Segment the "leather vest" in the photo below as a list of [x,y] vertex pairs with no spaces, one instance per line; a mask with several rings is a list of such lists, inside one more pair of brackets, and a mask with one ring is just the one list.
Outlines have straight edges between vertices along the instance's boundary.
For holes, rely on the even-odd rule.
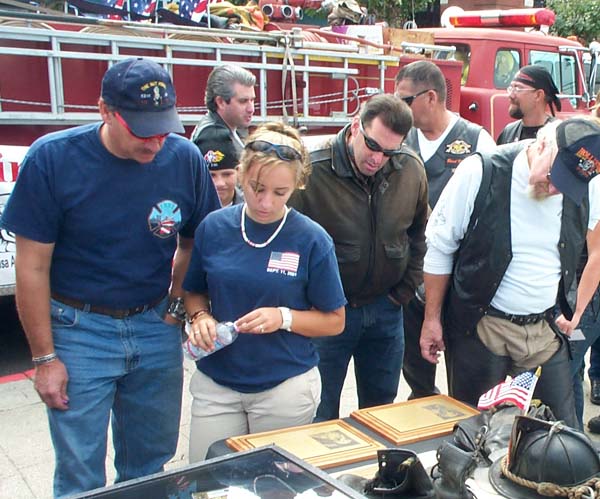
[[[510,223],[510,196],[513,162],[519,152],[527,146],[527,142],[518,142],[501,146],[489,158],[488,164],[492,169],[489,190],[484,199],[476,221],[464,237],[456,254],[455,264],[445,304],[445,329],[447,334],[464,334],[473,329],[487,310],[512,258]],[[571,318],[575,305],[573,292],[567,299],[568,291],[577,284],[575,278],[576,270],[586,238],[589,213],[589,200],[587,196],[579,207],[566,196],[563,196],[563,205],[560,236],[558,246],[561,265],[561,278],[557,300],[562,312],[567,318]]]
[[[432,157],[424,163],[429,187],[429,203],[431,207],[435,206],[444,188],[460,162],[476,150],[479,134],[483,127],[460,118],[452,128]],[[418,140],[417,129],[413,127],[406,136],[405,143],[421,155]]]

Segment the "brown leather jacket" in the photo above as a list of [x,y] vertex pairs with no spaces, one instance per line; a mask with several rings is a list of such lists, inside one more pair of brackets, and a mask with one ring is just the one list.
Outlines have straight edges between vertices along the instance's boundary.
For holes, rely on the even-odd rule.
[[349,159],[346,143],[347,127],[342,130],[323,148],[311,153],[313,171],[309,179],[306,189],[296,191],[288,203],[322,225],[334,240],[339,267],[346,297],[350,306],[359,306],[373,301],[383,294],[390,294],[394,300],[400,303],[407,303],[414,295],[414,289],[422,280],[423,258],[426,250],[424,233],[428,214],[428,187],[423,163],[414,152],[407,148],[405,153],[391,158],[388,162],[374,177],[369,189],[357,178]]

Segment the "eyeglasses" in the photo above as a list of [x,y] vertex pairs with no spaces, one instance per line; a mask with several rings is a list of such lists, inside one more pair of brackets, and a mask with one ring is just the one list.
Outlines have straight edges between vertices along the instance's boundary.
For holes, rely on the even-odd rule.
[[402,144],[396,149],[385,149],[380,146],[376,141],[368,136],[365,131],[361,120],[359,123],[359,129],[364,138],[365,144],[370,151],[377,152],[382,152],[384,156],[390,157],[402,153]]
[[114,115],[119,123],[124,127],[131,136],[139,140],[146,141],[158,140],[161,141],[165,139],[169,134],[169,133],[155,135],[147,137],[142,137],[135,134],[131,129],[124,119],[120,114],[121,113],[114,111]]
[[525,92],[535,91],[538,90],[534,88],[520,87],[511,85],[506,88],[507,93],[510,94],[514,92],[514,93],[519,94]]
[[434,89],[427,89],[419,92],[411,96],[407,96],[403,97],[396,95],[396,96],[402,100],[410,107],[416,98]]
[[302,156],[299,151],[289,146],[280,144],[276,144],[263,140],[255,140],[246,144],[245,147],[256,152],[268,153],[273,152],[283,161],[288,161],[301,160]]

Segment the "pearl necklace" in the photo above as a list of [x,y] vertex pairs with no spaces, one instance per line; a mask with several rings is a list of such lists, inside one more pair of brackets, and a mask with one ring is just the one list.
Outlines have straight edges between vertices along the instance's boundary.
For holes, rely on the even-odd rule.
[[241,213],[241,231],[243,239],[247,244],[254,248],[263,248],[269,245],[277,236],[282,229],[286,221],[288,214],[290,210],[287,206],[283,207],[285,208],[284,215],[278,227],[273,233],[265,242],[261,243],[256,243],[250,240],[247,236],[245,228],[245,216],[247,205],[245,202]]

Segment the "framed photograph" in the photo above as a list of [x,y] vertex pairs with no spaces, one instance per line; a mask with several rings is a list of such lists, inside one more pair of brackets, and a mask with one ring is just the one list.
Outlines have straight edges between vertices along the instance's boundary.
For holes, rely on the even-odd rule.
[[444,395],[436,395],[434,396],[398,403],[357,410],[351,413],[351,417],[359,421],[396,445],[404,444],[437,437],[451,433],[454,425],[457,421],[476,415],[479,411],[463,403]]
[[374,458],[378,449],[384,448],[384,446],[342,420],[333,420],[324,422],[229,438],[226,442],[230,448],[237,451],[251,449],[267,445],[274,444],[313,465],[324,469]]

